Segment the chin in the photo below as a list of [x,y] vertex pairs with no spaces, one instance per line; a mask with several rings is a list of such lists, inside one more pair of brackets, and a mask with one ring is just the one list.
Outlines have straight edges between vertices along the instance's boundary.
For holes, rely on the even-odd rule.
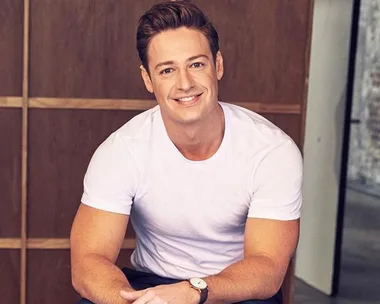
[[206,101],[202,98],[193,103],[187,104],[181,104],[176,101],[172,99],[168,100],[166,104],[165,110],[166,114],[165,116],[172,121],[176,123],[185,124],[191,124],[200,121],[210,114],[215,108],[213,104]]
[[201,116],[193,116],[187,115],[189,116],[182,116],[184,115],[180,116],[172,117],[175,119],[173,119],[176,123],[184,125],[188,125],[193,124],[201,120]]

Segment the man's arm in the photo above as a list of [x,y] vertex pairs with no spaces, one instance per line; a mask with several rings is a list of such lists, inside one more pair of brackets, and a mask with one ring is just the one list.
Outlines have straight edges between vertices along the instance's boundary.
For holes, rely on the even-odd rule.
[[251,299],[264,299],[269,298],[275,294],[281,287],[288,266],[297,246],[299,235],[299,220],[284,221],[254,218],[249,218],[246,222],[244,259],[229,266],[220,273],[216,275],[205,278],[209,288],[208,304],[227,303],[234,303]]
[[280,289],[290,261],[297,247],[299,236],[299,221],[302,198],[302,156],[293,141],[289,139],[277,146],[267,153],[258,166],[252,178],[252,184],[250,188],[254,194],[248,214],[246,225],[244,244],[244,259],[229,266],[217,275],[206,278],[209,288],[209,303],[233,303],[250,299],[263,299],[270,298]]
[[[253,218],[249,218],[246,222],[244,259],[231,265],[218,274],[204,278],[208,285],[209,289],[209,295],[206,304],[217,304],[234,303],[246,300],[255,299],[266,299],[272,297],[281,287],[288,266],[297,246],[299,234],[299,220],[284,221]],[[152,301],[170,303],[186,303],[197,304],[200,300],[200,296],[198,292],[191,288],[189,283],[183,282],[175,284],[159,286],[140,291],[122,293],[123,297],[134,304],[144,304]]]
[[100,210],[81,204],[76,215],[70,235],[72,283],[76,291],[83,297],[97,304],[109,304],[130,303],[121,298],[119,294],[121,290],[133,290],[122,272],[115,264],[117,258],[125,235],[125,231],[129,220],[129,216]]

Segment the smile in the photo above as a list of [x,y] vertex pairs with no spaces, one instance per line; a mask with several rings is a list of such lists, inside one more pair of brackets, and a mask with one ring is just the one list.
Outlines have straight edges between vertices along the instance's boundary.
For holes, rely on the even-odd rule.
[[193,95],[179,98],[175,98],[173,99],[177,101],[178,102],[188,103],[190,102],[197,101],[195,100],[203,94],[201,93],[202,94]]

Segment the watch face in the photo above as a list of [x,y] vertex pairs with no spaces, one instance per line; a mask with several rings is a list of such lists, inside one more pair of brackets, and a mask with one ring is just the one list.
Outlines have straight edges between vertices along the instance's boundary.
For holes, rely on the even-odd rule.
[[192,278],[191,277],[190,282],[194,287],[201,289],[205,289],[207,288],[207,284],[203,279],[197,278]]

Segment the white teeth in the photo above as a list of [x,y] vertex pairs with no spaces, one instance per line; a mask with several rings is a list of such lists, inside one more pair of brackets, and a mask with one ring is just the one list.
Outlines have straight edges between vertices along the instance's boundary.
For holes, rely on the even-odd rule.
[[195,95],[193,96],[181,98],[178,99],[179,101],[184,102],[188,102],[193,100],[196,96]]

